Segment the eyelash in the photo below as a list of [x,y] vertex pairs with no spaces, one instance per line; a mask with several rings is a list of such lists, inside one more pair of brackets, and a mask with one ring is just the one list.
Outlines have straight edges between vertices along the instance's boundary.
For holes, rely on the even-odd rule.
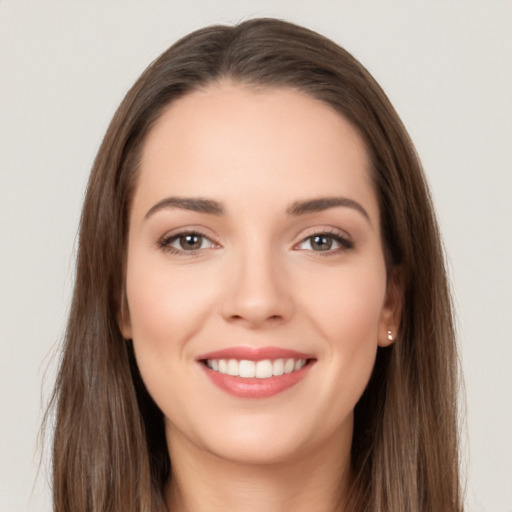
[[199,254],[200,251],[205,250],[200,248],[199,249],[189,250],[179,249],[174,247],[173,248],[171,244],[176,241],[183,237],[190,236],[196,236],[210,241],[213,246],[217,245],[207,236],[205,234],[198,231],[185,231],[168,236],[165,236],[158,241],[158,247],[164,251],[173,254],[181,256],[193,256]]
[[315,237],[324,237],[331,240],[339,245],[339,247],[332,249],[328,249],[324,251],[315,251],[312,249],[304,249],[315,254],[315,256],[324,257],[334,256],[354,248],[354,242],[346,236],[341,235],[339,231],[327,229],[315,232],[306,237],[293,247],[295,248],[309,241],[310,244]]
[[[331,240],[340,246],[333,249],[328,249],[324,251],[316,251],[312,249],[303,249],[321,257],[327,257],[335,255],[354,248],[354,242],[347,237],[341,235],[338,231],[330,230],[322,230],[313,233],[304,238],[298,243],[293,246],[293,249],[300,250],[299,247],[309,241],[310,245],[314,237],[324,237]],[[203,241],[206,240],[210,241],[213,247],[207,249],[214,248],[219,245],[214,242],[206,235],[198,231],[184,231],[168,236],[164,236],[157,242],[158,248],[168,253],[180,256],[194,256],[198,254],[206,248],[187,250],[175,248],[171,244],[183,237],[190,236],[195,236],[200,237]]]

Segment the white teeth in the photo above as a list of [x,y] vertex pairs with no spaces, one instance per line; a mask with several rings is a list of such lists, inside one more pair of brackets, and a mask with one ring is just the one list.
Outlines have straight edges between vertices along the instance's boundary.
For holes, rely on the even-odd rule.
[[245,378],[254,378],[256,374],[256,363],[253,361],[245,360],[241,360],[239,363],[239,376]]
[[261,360],[263,361],[258,361],[256,364],[256,378],[268,378],[272,376],[272,362],[269,360]]
[[239,366],[238,361],[234,359],[230,359],[227,363],[227,373],[228,375],[237,376],[239,375]]
[[290,373],[301,369],[306,363],[305,359],[296,359],[291,359],[262,360],[257,362],[248,360],[224,359],[210,359],[206,360],[207,367],[214,371],[232,376],[238,376],[244,378],[256,378],[263,379]]
[[287,359],[285,363],[284,364],[284,373],[289,374],[287,373],[291,373],[294,369],[295,364],[295,360],[293,359]]
[[272,372],[274,376],[278,376],[283,374],[284,372],[284,360],[282,359],[278,359],[274,361],[273,366]]

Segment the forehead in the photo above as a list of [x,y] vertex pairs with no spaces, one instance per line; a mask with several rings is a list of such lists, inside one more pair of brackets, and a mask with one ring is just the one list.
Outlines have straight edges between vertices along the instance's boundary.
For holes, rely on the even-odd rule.
[[373,195],[368,156],[363,141],[353,126],[332,108],[324,103],[296,90],[285,88],[274,89],[262,88],[256,89],[232,83],[222,83],[191,93],[171,104],[164,112],[147,137],[143,148],[138,186],[144,196],[152,195],[156,202],[158,194],[215,196],[218,200],[229,199],[230,193],[258,193],[267,197],[277,195],[284,200],[288,196],[322,196],[338,194],[364,196]]

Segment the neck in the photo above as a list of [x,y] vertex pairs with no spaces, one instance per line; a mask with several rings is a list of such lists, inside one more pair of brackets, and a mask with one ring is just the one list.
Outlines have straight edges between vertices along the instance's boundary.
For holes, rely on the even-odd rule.
[[268,464],[243,464],[226,460],[198,448],[183,438],[175,432],[169,444],[172,463],[172,478],[166,490],[166,501],[170,512],[213,512],[231,510],[242,510],[246,512],[311,512],[339,512],[346,497],[350,476],[350,438],[341,443],[336,443],[338,449],[333,449],[332,441],[314,449],[314,453],[305,453],[292,459]]

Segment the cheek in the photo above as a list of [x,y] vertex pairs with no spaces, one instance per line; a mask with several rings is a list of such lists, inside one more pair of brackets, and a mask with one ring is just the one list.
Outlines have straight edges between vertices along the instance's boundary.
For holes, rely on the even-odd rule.
[[138,367],[144,382],[149,393],[166,416],[176,418],[186,418],[186,409],[182,406],[183,390],[186,386],[188,397],[200,396],[200,390],[193,390],[194,381],[191,375],[193,370],[190,340],[194,338],[204,322],[204,318],[212,307],[214,291],[211,280],[205,279],[201,272],[192,273],[185,268],[171,269],[158,258],[138,258],[133,253],[127,269],[127,297],[130,315],[133,344]]
[[185,267],[181,269],[171,269],[157,258],[152,261],[141,263],[134,257],[128,268],[127,277],[127,293],[133,337],[135,343],[148,344],[156,348],[168,349],[172,347],[177,348],[193,335],[214,302],[215,291],[212,281],[196,270],[192,272]]
[[[188,406],[193,397],[201,397],[201,389],[193,389],[196,384],[193,377],[192,353],[193,343],[189,343],[204,325],[205,320],[215,303],[216,290],[211,279],[207,279],[200,271],[190,272],[187,268],[171,269],[157,258],[140,260],[134,255],[129,263],[127,270],[127,296],[130,314],[132,335],[135,354],[140,373],[149,393],[166,416],[182,423],[188,416]],[[184,388],[187,390],[187,400],[183,401]]]
[[365,264],[339,269],[334,269],[331,273],[318,274],[315,279],[309,279],[302,284],[302,288],[307,289],[308,293],[300,293],[304,300],[302,310],[309,315],[311,320],[329,341],[333,351],[342,346],[350,347],[357,349],[361,344],[370,343],[377,344],[377,336],[385,301],[386,285],[386,274],[384,266],[377,262],[370,266]]
[[364,391],[372,372],[378,345],[378,336],[386,289],[386,275],[383,265],[365,266],[365,272],[358,272],[356,268],[352,268],[347,273],[339,272],[324,281],[319,279],[308,297],[308,303],[304,305],[303,311],[308,312],[310,323],[326,342],[324,357],[329,363],[323,366],[323,380],[319,395],[333,406],[331,417],[333,427],[340,418],[350,413]]

